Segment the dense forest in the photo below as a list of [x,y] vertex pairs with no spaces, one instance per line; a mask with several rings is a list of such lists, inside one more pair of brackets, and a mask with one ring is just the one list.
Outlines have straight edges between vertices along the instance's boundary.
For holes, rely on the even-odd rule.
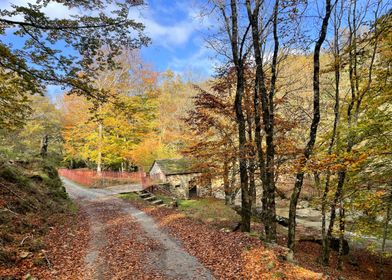
[[[368,246],[368,250],[376,254],[382,263],[391,256],[386,244],[392,237],[392,89],[391,84],[392,42],[392,3],[380,0],[326,0],[320,1],[288,0],[204,1],[200,18],[214,19],[214,28],[204,40],[219,61],[214,70],[214,75],[201,81],[169,69],[161,72],[143,60],[140,49],[149,47],[150,41],[144,33],[144,25],[130,18],[129,12],[144,1],[55,1],[69,8],[79,8],[87,12],[67,19],[50,18],[42,9],[51,1],[40,1],[27,7],[15,6],[8,10],[0,10],[0,34],[2,38],[12,34],[24,39],[21,48],[5,41],[0,41],[0,164],[9,170],[9,163],[29,165],[38,160],[57,168],[106,170],[123,172],[142,171],[147,172],[155,159],[187,157],[203,172],[202,179],[219,181],[226,203],[240,214],[241,220],[238,225],[242,232],[251,232],[254,216],[262,222],[257,236],[266,243],[276,243],[279,237],[278,223],[282,221],[276,210],[278,201],[287,200],[289,215],[283,221],[288,229],[285,236],[289,262],[295,259],[297,212],[300,201],[306,200],[321,213],[320,230],[320,262],[325,266],[331,265],[331,247],[338,251],[336,269],[342,269],[347,233],[359,239],[368,235],[380,242]],[[62,93],[54,96],[47,93],[47,86],[62,86]],[[118,5],[109,13],[98,12],[111,3]],[[2,208],[7,209],[7,203],[0,203]]]

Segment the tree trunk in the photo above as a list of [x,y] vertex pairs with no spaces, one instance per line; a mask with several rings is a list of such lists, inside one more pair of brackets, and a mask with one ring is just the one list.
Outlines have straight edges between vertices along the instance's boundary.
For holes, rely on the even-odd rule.
[[343,266],[343,249],[345,238],[344,240],[345,226],[345,214],[343,201],[341,199],[339,209],[339,246],[338,257],[337,266],[338,270],[342,270]]
[[298,170],[301,170],[296,174],[296,178],[293,192],[290,201],[289,218],[288,241],[288,247],[292,253],[293,252],[295,243],[296,215],[296,209],[300,192],[303,184],[304,174],[303,168],[306,166],[308,160],[311,156],[316,139],[318,126],[320,119],[320,53],[321,47],[326,37],[331,10],[331,0],[326,0],[326,11],[322,23],[320,35],[315,45],[313,60],[313,114],[312,123],[310,128],[309,139],[304,152],[304,156],[301,161]]
[[327,234],[327,239],[331,239],[333,234],[334,223],[336,218],[336,207],[340,201],[342,196],[344,181],[345,181],[346,173],[345,171],[339,171],[338,174],[338,182],[336,191],[334,197],[333,203],[331,204],[330,215],[330,221]]
[[230,0],[231,16],[231,25],[223,7],[221,7],[222,14],[225,20],[227,32],[230,39],[232,54],[236,72],[237,83],[235,101],[234,108],[235,106],[236,120],[238,126],[239,146],[239,163],[242,210],[241,215],[242,219],[241,226],[241,230],[248,233],[250,229],[251,207],[248,182],[247,158],[246,139],[246,121],[244,116],[242,103],[245,89],[244,86],[245,79],[244,74],[244,58],[242,52],[246,34],[244,36],[243,40],[239,41],[238,28],[237,0]]
[[100,173],[102,172],[102,144],[103,132],[103,128],[102,121],[99,121],[98,128],[98,148],[97,165],[97,172]]
[[229,175],[229,167],[228,160],[226,159],[224,160],[223,173],[223,184],[225,196],[225,204],[227,205],[231,204],[230,198],[231,196],[230,192]]
[[[275,153],[274,144],[274,108],[273,99],[275,91],[277,58],[279,47],[277,32],[278,14],[279,0],[275,1],[273,16],[274,50],[271,68],[272,73],[269,94],[267,91],[263,66],[262,55],[260,45],[259,13],[261,2],[257,0],[253,12],[251,7],[250,0],[247,0],[246,3],[248,16],[252,31],[253,47],[256,65],[256,72],[254,102],[255,120],[256,125],[255,132],[256,142],[258,153],[259,165],[261,172],[261,177],[263,188],[263,198],[262,196],[263,211],[262,218],[264,223],[265,239],[268,241],[276,241],[276,222],[275,199],[275,178],[274,173],[275,169],[274,162]],[[258,99],[261,95],[261,105],[263,121],[266,134],[266,162],[264,165],[264,158],[261,147],[261,134],[259,110],[259,104]]]
[[249,154],[249,158],[248,160],[249,166],[248,170],[249,174],[249,191],[251,206],[251,208],[255,207],[256,203],[256,195],[255,174],[255,154],[253,142],[252,129],[252,123],[251,112],[247,112],[248,137]]
[[246,140],[246,127],[245,120],[242,109],[242,98],[244,90],[243,79],[243,72],[239,70],[237,85],[237,95],[235,103],[235,107],[237,119],[239,138],[239,164],[241,192],[242,212],[241,231],[246,232],[250,231],[251,205],[248,183],[247,157]]
[[389,223],[391,219],[392,199],[392,192],[387,202],[387,206],[386,215],[384,221],[384,225],[382,242],[381,251],[381,256],[380,264],[381,268],[380,279],[383,280],[384,278],[384,274],[385,248],[386,242],[388,235],[388,231]]
[[233,158],[231,168],[231,172],[230,176],[231,178],[229,184],[230,182],[230,204],[233,205],[234,205],[235,201],[235,199],[239,190],[239,189],[237,186],[237,182],[236,178],[237,176],[236,167],[237,159],[235,158]]
[[[338,15],[337,7],[336,5],[334,16],[334,50],[333,48],[334,56],[334,65],[335,83],[334,118],[332,135],[330,141],[327,154],[330,155],[332,154],[334,144],[338,135],[338,130],[337,130],[340,118],[339,110],[340,104],[339,105],[340,93],[340,65],[341,67],[340,58],[339,35],[339,31],[342,17],[343,7],[343,1],[341,1],[341,5],[340,14]],[[322,201],[322,210],[321,208],[322,216],[322,259],[323,265],[327,266],[329,263],[329,241],[328,237],[326,233],[326,219],[327,197],[329,192],[330,186],[330,182],[331,172],[328,167],[326,176],[325,187],[323,192]]]
[[332,175],[328,169],[327,171],[325,186],[323,192],[322,200],[321,205],[322,225],[321,231],[322,235],[322,262],[325,267],[329,264],[329,239],[327,238],[326,229],[326,218],[327,200],[327,196],[329,192],[330,176]]
[[263,118],[265,126],[266,136],[266,171],[267,197],[266,201],[268,210],[266,219],[268,223],[268,229],[266,232],[267,240],[276,242],[276,217],[275,194],[275,164],[274,127],[274,99],[277,74],[277,62],[279,47],[279,43],[277,31],[279,4],[279,0],[275,0],[273,15],[273,31],[274,47],[271,68],[271,77],[270,88],[268,96],[268,107],[262,106],[263,110]]
[[42,158],[46,158],[47,156],[49,140],[49,138],[47,134],[46,134],[42,137],[41,142],[40,155]]

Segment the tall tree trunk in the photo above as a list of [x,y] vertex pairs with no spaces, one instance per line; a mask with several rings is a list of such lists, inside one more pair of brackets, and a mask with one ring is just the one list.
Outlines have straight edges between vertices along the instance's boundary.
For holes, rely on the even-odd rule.
[[262,212],[263,216],[260,218],[264,221],[264,215],[266,211],[266,201],[265,178],[265,160],[262,145],[263,137],[262,139],[261,128],[260,106],[259,95],[259,88],[257,74],[256,74],[254,94],[253,103],[254,108],[255,128],[255,139],[257,154],[257,158],[258,166],[260,174],[260,180],[262,184],[263,189],[261,202],[262,204]]
[[227,159],[225,159],[223,165],[224,163],[223,170],[223,184],[225,196],[225,204],[228,205],[232,202],[230,200],[231,196],[230,192],[229,175],[229,164]]
[[345,223],[345,215],[344,204],[342,200],[340,200],[339,211],[339,245],[337,266],[338,270],[342,270],[343,266],[343,251],[344,243]]
[[46,158],[47,156],[49,140],[49,138],[47,134],[46,134],[42,137],[41,142],[40,155],[42,158]]
[[277,62],[279,47],[279,43],[277,31],[278,20],[279,0],[275,1],[273,16],[273,31],[274,47],[271,68],[271,77],[270,88],[268,96],[268,106],[267,110],[263,109],[263,111],[266,135],[266,171],[267,197],[266,201],[268,210],[266,219],[269,226],[267,233],[267,240],[272,241],[276,241],[276,217],[275,194],[275,157],[274,134],[274,99],[277,76]]
[[236,165],[237,161],[235,157],[234,159],[233,157],[231,170],[230,189],[230,204],[234,204],[237,193],[238,193],[237,182],[236,177],[237,179]]
[[[254,104],[256,128],[255,132],[256,142],[258,153],[259,165],[261,172],[261,177],[263,188],[263,196],[262,200],[263,208],[263,213],[262,218],[264,223],[265,239],[268,241],[276,241],[276,222],[275,199],[275,178],[274,174],[275,170],[274,161],[275,154],[274,143],[274,107],[273,100],[275,91],[277,58],[279,47],[279,43],[277,33],[278,16],[279,0],[275,1],[273,17],[274,53],[271,68],[272,73],[269,94],[267,91],[263,63],[260,38],[259,17],[260,7],[262,3],[260,1],[256,1],[254,9],[252,11],[250,0],[247,0],[246,3],[248,16],[252,31],[253,47],[256,65],[255,91],[254,98]],[[260,117],[258,113],[259,109],[259,104],[258,97],[261,96],[261,105],[264,128],[266,135],[266,157],[264,165],[264,156],[261,147],[261,138]]]
[[[339,112],[340,102],[340,69],[341,65],[340,60],[339,31],[342,17],[343,7],[343,1],[341,1],[341,7],[338,15],[337,7],[336,5],[334,16],[334,46],[333,50],[334,56],[334,65],[335,87],[334,114],[334,118],[332,134],[328,148],[327,154],[331,156],[333,149],[337,136],[337,130],[339,122],[340,116]],[[327,198],[329,192],[330,186],[330,182],[331,172],[328,167],[326,176],[325,185],[322,198],[322,206],[321,210],[322,218],[322,259],[323,265],[327,266],[329,263],[329,239],[327,238],[326,225],[326,220]]]
[[241,212],[241,231],[250,232],[251,205],[250,200],[247,164],[246,129],[246,122],[243,111],[243,98],[245,89],[244,62],[245,56],[242,54],[247,31],[243,36],[241,40],[239,40],[238,24],[237,1],[235,0],[230,0],[231,20],[227,17],[224,5],[217,4],[222,13],[225,23],[226,31],[230,40],[233,62],[235,66],[237,83],[236,87],[235,104],[234,104],[238,129],[239,143],[239,164],[242,207]]
[[331,0],[326,0],[326,10],[325,15],[323,18],[320,34],[315,46],[313,57],[313,114],[312,123],[310,128],[309,139],[305,149],[303,158],[301,160],[298,170],[301,170],[296,175],[294,187],[290,201],[289,216],[288,243],[288,247],[292,253],[293,252],[295,243],[296,215],[296,209],[304,178],[304,171],[302,171],[311,155],[316,139],[318,126],[320,119],[320,53],[321,47],[326,37],[331,10]]
[[249,157],[248,161],[249,167],[248,166],[249,178],[249,191],[251,206],[251,208],[255,207],[256,203],[256,195],[255,174],[255,154],[253,142],[252,127],[252,117],[251,112],[247,112],[248,137]]
[[237,94],[235,102],[235,108],[237,120],[239,135],[239,167],[240,175],[241,195],[242,207],[241,214],[242,218],[241,225],[241,231],[246,232],[250,232],[251,203],[248,182],[247,158],[246,135],[246,125],[244,116],[242,108],[242,98],[244,91],[243,78],[243,71],[240,70],[238,74],[237,87]]
[[260,172],[260,180],[262,184],[262,196],[261,200],[262,206],[262,215],[261,219],[265,221],[265,214],[267,211],[266,207],[267,205],[267,199],[266,180],[265,176],[266,174],[265,159],[262,144],[263,139],[261,131],[262,131],[261,120],[261,115],[260,96],[261,88],[264,84],[260,86],[260,79],[264,75],[260,48],[258,45],[259,39],[257,34],[258,32],[258,19],[254,19],[254,13],[258,15],[260,6],[260,2],[256,0],[256,6],[252,14],[250,7],[250,3],[248,0],[246,3],[248,12],[248,16],[252,27],[252,33],[253,43],[257,42],[257,47],[254,46],[254,52],[256,63],[256,70],[254,90],[253,101],[254,112],[255,132],[255,140],[256,146],[258,167]]
[[344,171],[339,171],[338,174],[338,181],[337,188],[335,192],[334,199],[331,205],[330,212],[330,221],[327,233],[327,238],[329,241],[332,237],[333,233],[334,224],[336,217],[336,207],[339,203],[341,199],[343,190],[344,180],[345,182],[346,172]]
[[388,230],[390,221],[392,217],[392,193],[390,193],[388,198],[387,199],[387,206],[386,215],[384,219],[384,223],[383,234],[381,250],[381,254],[380,259],[381,257],[380,264],[381,268],[380,279],[383,280],[384,278],[384,270],[385,254],[385,250],[386,242],[388,235]]
[[102,149],[103,131],[103,125],[101,119],[98,124],[98,148],[97,165],[97,172],[100,173],[102,172]]
[[[348,132],[346,152],[350,154],[355,144],[355,131],[352,126],[357,126],[358,122],[360,106],[363,96],[369,91],[372,80],[372,71],[378,44],[378,35],[375,31],[375,43],[372,52],[372,56],[369,68],[368,79],[365,89],[361,93],[359,88],[360,80],[357,70],[358,59],[357,42],[357,31],[358,27],[357,20],[357,0],[353,0],[350,3],[350,9],[348,18],[349,34],[348,42],[349,54],[349,75],[351,95],[351,99],[347,111],[347,118]],[[336,205],[343,205],[343,198],[344,186],[347,175],[347,170],[344,166],[338,173],[338,183],[333,202],[331,206],[330,217],[330,223],[327,235],[327,238],[331,238],[333,233],[333,228],[336,215]],[[379,1],[375,13],[375,30],[377,30],[377,20],[380,3]],[[344,227],[345,220],[339,222],[340,228]],[[352,9],[352,15],[351,12],[351,7]]]

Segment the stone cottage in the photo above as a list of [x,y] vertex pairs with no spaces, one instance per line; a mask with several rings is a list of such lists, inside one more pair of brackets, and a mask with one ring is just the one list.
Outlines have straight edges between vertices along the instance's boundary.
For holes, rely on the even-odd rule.
[[179,198],[185,198],[187,199],[196,197],[200,195],[201,191],[198,185],[198,178],[201,174],[201,172],[194,169],[192,162],[185,158],[179,159],[165,159],[155,160],[151,167],[149,171],[150,178],[157,184],[165,187],[169,191]]

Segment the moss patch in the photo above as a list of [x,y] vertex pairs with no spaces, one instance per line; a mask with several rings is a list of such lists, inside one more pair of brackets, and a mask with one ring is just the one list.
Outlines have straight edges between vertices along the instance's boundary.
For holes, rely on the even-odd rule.
[[221,226],[226,224],[240,221],[239,215],[232,209],[229,206],[225,205],[224,201],[212,198],[201,198],[194,200],[179,200],[179,210],[183,211],[186,215],[203,221],[208,223],[215,224]]
[[54,217],[60,213],[65,213],[74,212],[75,207],[70,201],[59,177],[55,167],[43,161],[36,161],[32,162],[0,162],[0,247],[2,247],[0,254],[0,269],[2,265],[6,266],[19,261],[21,251],[26,251],[32,253],[37,253],[46,247],[42,238],[48,231],[51,224],[57,221]]
[[118,197],[126,200],[135,201],[139,200],[140,202],[141,198],[137,195],[139,194],[132,192],[128,193],[119,194]]

